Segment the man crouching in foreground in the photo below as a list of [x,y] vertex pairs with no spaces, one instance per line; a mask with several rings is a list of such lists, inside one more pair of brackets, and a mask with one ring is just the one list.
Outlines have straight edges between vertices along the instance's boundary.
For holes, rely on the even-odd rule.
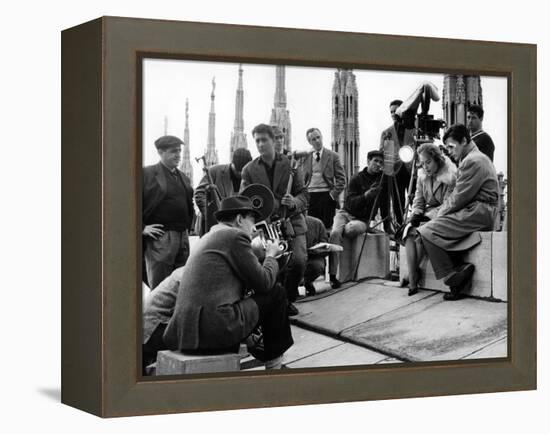
[[[163,337],[168,349],[186,352],[209,353],[238,352],[240,342],[246,339],[257,325],[262,327],[264,344],[263,353],[253,352],[253,356],[265,363],[267,369],[281,368],[283,354],[293,343],[287,311],[287,301],[284,287],[275,284],[279,267],[275,258],[279,253],[279,245],[268,241],[264,262],[260,263],[252,251],[251,238],[258,213],[253,208],[249,198],[242,196],[233,196],[223,200],[215,216],[218,222],[198,243],[185,268],[176,302],[174,314],[168,324]],[[248,290],[254,290],[253,296],[245,297]]]

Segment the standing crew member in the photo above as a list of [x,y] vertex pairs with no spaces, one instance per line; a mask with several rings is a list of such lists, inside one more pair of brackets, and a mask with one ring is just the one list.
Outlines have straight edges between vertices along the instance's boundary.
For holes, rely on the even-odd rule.
[[318,128],[311,128],[306,132],[306,136],[313,149],[305,158],[302,164],[304,175],[304,182],[307,187],[309,195],[309,201],[308,214],[320,219],[329,231],[332,226],[335,212],[339,205],[338,201],[340,193],[345,189],[346,179],[345,172],[341,164],[337,153],[324,147],[322,135]]
[[289,303],[289,315],[295,315],[299,312],[292,303],[298,298],[298,286],[302,280],[305,269],[307,256],[305,234],[307,229],[304,215],[308,202],[308,194],[303,182],[302,170],[297,169],[293,177],[290,193],[286,193],[292,171],[289,159],[274,150],[274,134],[271,126],[264,124],[258,124],[252,132],[260,156],[255,159],[245,166],[242,173],[241,191],[249,185],[255,183],[264,185],[272,191],[275,198],[275,207],[273,215],[281,217],[285,214],[290,220],[290,224],[285,228],[289,239],[289,247],[292,252],[292,256],[286,272],[285,286]]
[[149,288],[153,289],[177,268],[185,265],[189,254],[189,244],[188,231],[191,227],[194,216],[194,212],[192,200],[193,192],[189,178],[177,168],[181,158],[181,147],[184,141],[174,136],[162,136],[154,142],[160,159],[158,164],[143,168],[143,186],[142,197],[144,254]]

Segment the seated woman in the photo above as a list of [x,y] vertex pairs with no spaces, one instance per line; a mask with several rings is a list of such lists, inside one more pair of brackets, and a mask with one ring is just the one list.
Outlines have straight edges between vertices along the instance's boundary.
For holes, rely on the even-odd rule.
[[416,229],[422,222],[430,220],[436,216],[438,209],[453,190],[456,183],[457,169],[453,162],[443,154],[439,147],[432,143],[424,143],[417,150],[420,165],[414,201],[412,207],[412,213],[408,221],[411,227],[404,238],[409,274],[409,291],[407,295],[411,296],[417,293],[420,276],[419,264],[424,254],[422,244]]

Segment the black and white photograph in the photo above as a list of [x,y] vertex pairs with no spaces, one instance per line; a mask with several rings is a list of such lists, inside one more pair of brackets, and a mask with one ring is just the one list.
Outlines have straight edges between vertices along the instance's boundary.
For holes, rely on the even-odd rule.
[[502,358],[508,356],[507,247],[508,82],[507,77],[255,64],[146,58],[142,62],[142,128],[143,376],[153,376],[364,365]]

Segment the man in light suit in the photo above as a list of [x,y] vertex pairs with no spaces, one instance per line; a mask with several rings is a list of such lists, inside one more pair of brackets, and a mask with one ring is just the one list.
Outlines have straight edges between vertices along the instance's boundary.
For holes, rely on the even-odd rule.
[[324,147],[323,144],[322,134],[318,128],[310,128],[306,133],[307,140],[311,145],[313,149],[303,160],[302,165],[304,176],[304,183],[308,189],[309,197],[309,201],[308,214],[321,220],[327,230],[332,227],[335,210],[339,208],[339,196],[345,187],[346,181],[345,172],[341,164],[337,153]]
[[162,136],[154,142],[160,158],[159,164],[143,167],[142,207],[143,217],[143,249],[149,287],[153,289],[177,268],[185,265],[189,254],[189,246],[188,231],[191,227],[194,216],[194,212],[192,200],[193,192],[189,178],[177,168],[181,157],[181,150],[182,140],[174,136]]
[[[208,175],[204,175],[195,191],[194,197],[196,205],[201,212],[201,223],[199,233],[202,236],[205,232],[204,215],[207,199],[207,192],[211,189],[216,189],[218,193],[212,192],[214,194],[219,194],[220,200],[238,194],[241,181],[241,173],[243,168],[252,158],[249,150],[244,148],[239,148],[234,151],[231,164],[220,164],[208,168]],[[209,175],[214,185],[209,184]]]
[[306,233],[307,229],[304,215],[308,202],[308,192],[303,183],[303,175],[299,168],[295,171],[291,185],[290,191],[287,195],[287,189],[292,170],[289,159],[276,152],[274,146],[274,134],[271,126],[264,124],[259,124],[253,129],[252,134],[256,143],[260,156],[253,160],[244,167],[242,173],[241,191],[248,186],[256,183],[264,185],[272,191],[275,198],[275,208],[272,216],[282,217],[285,213],[291,222],[287,229],[290,248],[293,253],[286,273],[285,286],[289,303],[289,315],[295,315],[299,312],[292,303],[298,298],[298,287],[303,277],[307,261],[306,240]]

